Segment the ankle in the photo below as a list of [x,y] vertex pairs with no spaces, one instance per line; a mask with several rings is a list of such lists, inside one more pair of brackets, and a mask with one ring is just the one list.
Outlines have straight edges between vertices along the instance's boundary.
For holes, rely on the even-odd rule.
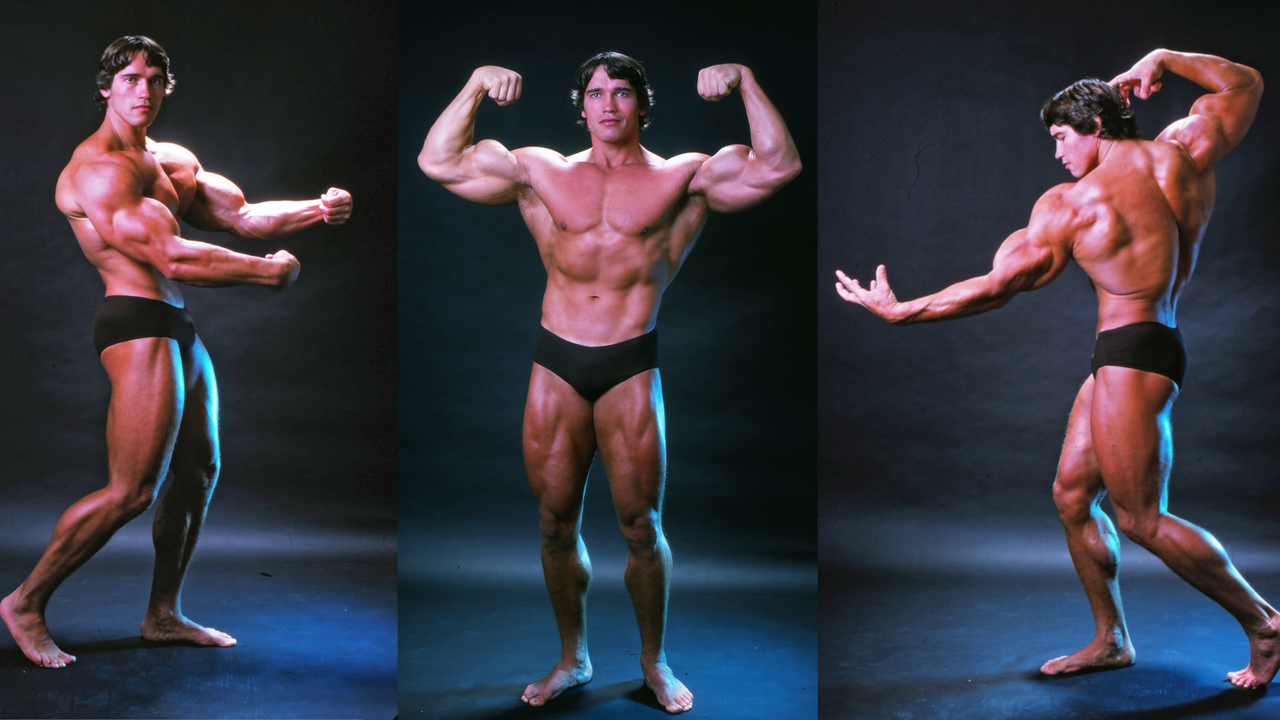
[[20,587],[9,595],[3,598],[2,602],[8,607],[9,611],[15,614],[35,614],[43,616],[43,608],[41,604],[32,600],[31,597],[22,593],[22,588]]

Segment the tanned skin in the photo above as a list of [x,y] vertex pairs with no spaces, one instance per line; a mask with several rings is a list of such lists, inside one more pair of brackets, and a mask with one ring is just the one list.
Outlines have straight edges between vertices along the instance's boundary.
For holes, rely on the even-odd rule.
[[[1264,85],[1256,70],[1212,56],[1155,50],[1111,82],[1125,95],[1146,99],[1161,88],[1159,79],[1168,70],[1210,90],[1194,103],[1189,116],[1170,125],[1154,141],[1099,139],[1099,131],[1083,136],[1068,126],[1052,126],[1058,156],[1079,182],[1054,186],[1037,201],[1027,228],[1011,234],[998,251],[992,272],[910,302],[897,302],[881,265],[867,288],[837,271],[839,295],[898,325],[963,317],[1004,306],[1015,294],[1040,288],[1057,276],[1072,258],[1088,274],[1098,299],[1098,332],[1149,320],[1176,328],[1175,311],[1180,293],[1191,276],[1216,194],[1213,166],[1242,140],[1254,120]],[[1103,366],[1083,384],[1073,405],[1053,492],[1070,553],[1089,600],[1096,626],[1094,640],[1078,652],[1046,662],[1040,671],[1048,675],[1131,666],[1136,656],[1124,620],[1117,579],[1119,550],[1117,534],[1099,504],[1108,493],[1121,529],[1130,539],[1155,554],[1178,575],[1226,609],[1241,624],[1251,647],[1248,667],[1227,675],[1235,686],[1250,688],[1268,684],[1280,669],[1280,615],[1245,582],[1211,534],[1166,512],[1167,484],[1172,461],[1171,408],[1180,388],[1166,376],[1131,368]]]
[[[343,224],[351,212],[351,197],[345,190],[331,189],[317,201],[246,203],[242,192],[226,178],[207,172],[190,152],[176,145],[155,142],[145,135],[165,96],[164,71],[147,64],[147,53],[139,51],[102,94],[108,103],[101,127],[79,146],[58,180],[56,202],[70,223],[83,252],[101,274],[107,294],[145,297],[183,307],[178,283],[206,287],[259,284],[281,291],[296,279],[301,265],[283,249],[262,259],[179,237],[179,219],[204,230],[224,230],[243,238],[278,239],[320,222]],[[227,647],[237,643],[230,635],[192,622],[181,613],[180,592],[217,478],[219,459],[217,388],[208,354],[199,339],[184,359],[174,339],[142,338],[107,346],[100,358],[112,385],[107,427],[109,478],[107,486],[74,503],[59,519],[48,547],[27,579],[0,603],[0,614],[26,657],[38,665],[55,669],[77,660],[54,644],[44,621],[48,598],[69,575],[98,551],[119,528],[151,506],[169,469],[175,478],[156,512],[153,528],[156,561],[149,604],[141,629],[142,639]]]
[[[491,139],[473,143],[474,119],[485,95],[504,106],[520,98],[523,79],[513,71],[491,66],[479,68],[431,128],[418,161],[425,174],[471,202],[490,205],[517,204],[541,252],[548,278],[542,306],[542,326],[568,341],[587,346],[609,345],[642,335],[654,328],[661,297],[693,246],[709,211],[736,212],[758,205],[799,173],[801,161],[784,123],[746,66],[726,64],[700,70],[697,90],[704,99],[718,101],[736,88],[744,100],[751,132],[752,146],[730,145],[713,156],[693,152],[663,160],[639,144],[642,109],[628,80],[611,78],[598,66],[584,93],[583,112],[592,147],[568,157],[540,147],[509,150]],[[527,471],[540,514],[543,568],[562,642],[561,659],[547,676],[527,687],[521,700],[541,706],[569,688],[588,682],[593,674],[587,648],[585,598],[592,577],[589,559],[579,531],[588,468],[597,450],[607,471],[619,524],[629,550],[625,579],[632,598],[642,643],[641,664],[644,679],[668,713],[684,712],[692,708],[693,696],[668,667],[663,647],[671,560],[661,521],[666,455],[660,372],[655,368],[624,381],[591,403],[555,374],[534,363],[524,419],[523,446]]]

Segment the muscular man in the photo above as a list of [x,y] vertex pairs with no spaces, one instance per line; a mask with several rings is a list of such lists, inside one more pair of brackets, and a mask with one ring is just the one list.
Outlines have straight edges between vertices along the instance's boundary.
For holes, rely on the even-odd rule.
[[591,578],[590,562],[579,532],[587,471],[598,449],[608,475],[618,520],[629,550],[625,581],[633,602],[642,643],[641,664],[644,681],[670,713],[692,708],[692,695],[667,666],[663,646],[671,559],[660,521],[665,469],[664,415],[656,353],[656,319],[661,297],[693,246],[709,211],[742,211],[765,200],[801,170],[797,151],[782,119],[745,66],[729,64],[702,69],[697,82],[701,97],[718,101],[736,88],[744,100],[753,144],[727,146],[714,156],[691,152],[665,160],[642,147],[638,136],[648,120],[652,92],[638,61],[606,51],[581,65],[572,96],[591,139],[591,147],[568,157],[537,146],[510,151],[491,139],[473,143],[474,118],[486,94],[502,106],[519,99],[523,80],[513,71],[491,66],[479,68],[431,128],[418,161],[425,174],[471,202],[490,205],[517,204],[539,248],[548,276],[524,419],[523,444],[527,472],[540,514],[543,568],[562,642],[561,659],[547,676],[527,687],[521,700],[540,706],[569,688],[589,682],[593,673],[586,645],[585,599]]
[[73,572],[101,548],[119,528],[151,506],[169,469],[175,477],[157,510],[152,530],[156,556],[152,588],[140,635],[147,641],[176,641],[211,646],[232,646],[233,637],[190,621],[181,612],[180,592],[219,472],[218,401],[213,367],[184,304],[177,282],[206,288],[258,283],[281,291],[297,278],[300,262],[283,250],[260,259],[178,236],[180,218],[199,229],[228,231],[241,238],[277,239],[319,222],[342,224],[350,214],[352,200],[347,192],[332,188],[316,201],[247,203],[240,189],[221,176],[206,171],[191,153],[176,145],[154,142],[145,134],[173,85],[168,56],[156,42],[144,37],[126,36],[109,45],[98,63],[96,102],[106,115],[99,129],[79,146],[58,180],[56,202],[70,223],[83,252],[102,275],[106,296],[94,320],[93,339],[112,386],[107,423],[109,478],[107,486],[79,500],[63,514],[42,557],[26,580],[0,603],[0,614],[24,654],[39,666],[62,667],[76,658],[56,647],[45,624],[45,610],[51,594]]
[[[1191,274],[1215,198],[1214,165],[1243,139],[1254,118],[1264,85],[1257,71],[1217,57],[1156,50],[1109,83],[1085,79],[1062,91],[1046,104],[1040,116],[1057,144],[1057,156],[1079,181],[1053,187],[1035,204],[1028,227],[1011,235],[997,251],[992,272],[913,301],[897,302],[881,265],[867,288],[837,271],[839,295],[898,325],[974,315],[1003,306],[1017,293],[1036,289],[1056,278],[1072,257],[1089,276],[1098,300],[1097,342],[1090,375],[1075,400],[1053,490],[1072,559],[1089,599],[1097,630],[1093,641],[1075,654],[1050,660],[1040,670],[1048,675],[1132,665],[1135,652],[1125,625],[1117,581],[1119,550],[1116,532],[1099,504],[1108,493],[1122,532],[1236,617],[1250,642],[1250,660],[1245,670],[1229,673],[1230,681],[1239,687],[1258,687],[1271,681],[1280,665],[1280,615],[1244,581],[1212,535],[1166,511],[1166,490],[1172,459],[1171,409],[1185,376],[1186,357],[1175,317],[1176,303]],[[1190,115],[1172,124],[1153,141],[1142,141],[1128,102],[1131,93],[1144,100],[1160,89],[1159,79],[1168,70],[1210,90],[1193,104]]]

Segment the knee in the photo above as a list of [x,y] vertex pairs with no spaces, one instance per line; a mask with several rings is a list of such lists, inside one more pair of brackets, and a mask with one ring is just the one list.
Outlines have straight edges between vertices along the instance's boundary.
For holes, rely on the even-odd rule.
[[1134,513],[1125,511],[1117,507],[1116,511],[1117,523],[1124,535],[1137,544],[1145,548],[1151,547],[1159,530],[1161,513],[1155,511]]
[[658,549],[662,540],[660,517],[657,509],[647,509],[642,511],[619,516],[620,528],[628,547],[632,554],[654,554]]
[[577,515],[542,505],[539,509],[541,539],[545,547],[562,547],[576,545],[579,536]]
[[180,478],[184,486],[193,490],[206,494],[211,493],[216,485],[220,470],[220,462],[218,458],[213,457],[185,463],[180,467],[175,465],[174,469],[175,479]]
[[135,518],[149,509],[157,498],[159,483],[153,481],[140,483],[111,491],[110,498],[112,505],[128,520]]
[[1066,524],[1078,524],[1088,520],[1092,512],[1093,499],[1080,483],[1074,482],[1069,478],[1059,476],[1055,481],[1053,487],[1053,499],[1061,520]]

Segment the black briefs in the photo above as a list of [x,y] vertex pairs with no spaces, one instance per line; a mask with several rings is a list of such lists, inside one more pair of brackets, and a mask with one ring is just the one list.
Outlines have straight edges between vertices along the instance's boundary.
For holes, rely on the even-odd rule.
[[593,402],[614,386],[640,373],[658,366],[656,328],[646,334],[614,344],[596,347],[579,345],[562,339],[542,326],[534,356],[534,362],[552,372],[571,385],[576,392],[588,401]]
[[93,326],[93,340],[99,356],[108,347],[114,344],[147,337],[162,337],[174,339],[178,344],[183,358],[189,353],[194,344],[196,337],[194,322],[185,308],[179,308],[159,300],[125,295],[111,295],[105,297],[96,314]]
[[1094,354],[1091,361],[1091,372],[1095,375],[1100,366],[1121,366],[1161,374],[1173,380],[1181,390],[1187,370],[1187,356],[1180,331],[1157,322],[1141,322],[1104,331],[1098,334]]

